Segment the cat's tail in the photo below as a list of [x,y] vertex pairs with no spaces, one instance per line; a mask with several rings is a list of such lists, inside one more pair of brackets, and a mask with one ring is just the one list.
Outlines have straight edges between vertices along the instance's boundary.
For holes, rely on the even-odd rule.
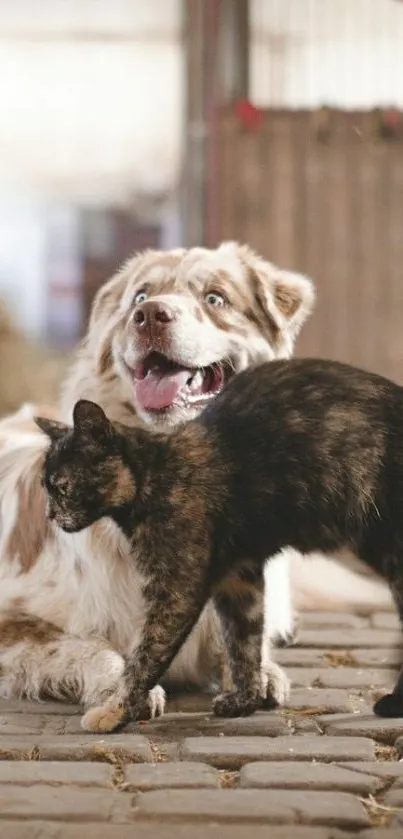
[[288,551],[290,563],[294,605],[296,609],[309,610],[345,611],[350,610],[364,615],[377,610],[393,610],[393,600],[387,584],[381,579],[364,569],[356,560],[349,556],[338,561],[326,557],[320,554],[313,554],[305,557],[293,550]]

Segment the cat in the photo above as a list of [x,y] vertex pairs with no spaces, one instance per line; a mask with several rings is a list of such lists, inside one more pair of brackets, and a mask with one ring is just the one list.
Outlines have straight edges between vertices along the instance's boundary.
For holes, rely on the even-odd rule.
[[[47,491],[49,517],[67,532],[79,531],[103,516],[110,516],[135,546],[142,575],[147,617],[141,642],[132,661],[127,661],[122,688],[101,708],[91,709],[93,731],[115,730],[138,716],[149,690],[158,682],[190,632],[208,599],[213,598],[223,626],[231,666],[232,688],[215,697],[212,708],[217,716],[245,716],[273,701],[263,688],[260,673],[263,618],[263,571],[265,559],[288,545],[305,554],[315,550],[330,553],[345,547],[388,580],[400,614],[403,618],[403,389],[388,380],[337,362],[302,359],[266,363],[235,376],[199,417],[169,434],[156,434],[110,422],[99,406],[83,399],[74,406],[74,428],[40,417],[36,422],[51,440],[44,462],[43,481]],[[403,667],[393,692],[379,698],[373,709],[381,716],[403,716]]]

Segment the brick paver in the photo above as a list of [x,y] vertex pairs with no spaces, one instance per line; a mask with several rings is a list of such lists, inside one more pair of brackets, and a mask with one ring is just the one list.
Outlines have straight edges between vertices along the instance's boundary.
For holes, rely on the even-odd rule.
[[394,629],[399,630],[400,624],[398,616],[396,613],[391,611],[392,612],[382,612],[374,613],[371,617],[370,621],[370,625],[378,629]]
[[[82,825],[52,823],[40,821],[26,825],[7,821],[1,823],[5,839],[190,839],[228,839],[245,839],[245,825],[228,825],[205,821],[201,823],[182,823],[175,821],[164,823],[138,821],[130,826],[118,825],[85,824],[84,831]],[[271,825],[269,835],[267,826],[254,823],[253,828],[253,839],[344,839],[351,836],[357,837],[357,833],[349,834],[330,827],[316,827],[292,826],[291,831],[289,826]],[[401,832],[392,830],[384,836],[382,832],[371,831],[370,837],[374,839],[401,839]],[[358,835],[368,839],[367,831]]]
[[218,738],[206,737],[188,738],[185,742],[182,749],[182,756],[189,760],[204,760],[210,764],[222,768],[235,769],[252,760],[319,761],[328,762],[354,760],[372,760],[374,756],[374,744],[372,740],[367,738],[353,737],[344,738],[313,735],[291,736],[273,738],[257,737],[228,737]]
[[390,779],[398,784],[403,783],[403,762],[395,760],[379,760],[375,762],[352,762],[346,763],[340,762],[338,765],[351,771],[368,774],[382,778]]
[[111,735],[101,738],[88,734],[66,736],[62,734],[58,737],[52,737],[46,735],[28,736],[17,735],[0,737],[0,759],[11,759],[16,760],[25,759],[90,761],[95,760],[108,760],[114,757],[135,762],[152,761],[152,754],[149,741],[145,737],[131,734],[121,735]]
[[324,647],[327,649],[343,649],[347,647],[368,647],[372,649],[378,646],[402,647],[402,638],[399,630],[381,630],[373,628],[363,629],[349,628],[329,629],[321,628],[319,632],[317,629],[309,629],[301,630],[299,634],[299,643],[307,647]]
[[294,688],[287,704],[287,708],[298,711],[311,711],[312,714],[329,713],[335,714],[340,713],[350,713],[358,711],[356,710],[364,711],[366,707],[364,698],[356,694],[352,696],[348,690],[325,688]]
[[348,661],[349,653],[347,652],[346,658],[348,666],[338,665],[335,656],[329,653],[329,665],[316,668],[294,667],[288,667],[287,671],[294,685],[308,687],[336,688],[356,691],[392,688],[395,681],[396,671],[388,668],[360,667],[351,666]]
[[320,763],[292,762],[266,762],[246,764],[242,768],[240,774],[240,786],[249,788],[285,789],[342,791],[355,793],[361,795],[375,794],[384,788],[384,780],[376,776],[359,772],[333,764],[324,765]]
[[143,791],[159,789],[219,788],[221,784],[220,774],[217,770],[205,764],[170,761],[166,763],[157,763],[148,765],[129,765],[124,768],[124,784],[126,788]]
[[265,822],[269,824],[293,824],[336,825],[344,828],[355,829],[368,826],[370,822],[364,807],[357,797],[347,793],[333,792],[309,792],[298,790],[267,790],[263,796],[258,790],[239,789],[235,790],[224,789],[222,790],[201,790],[197,793],[187,790],[163,791],[140,794],[137,799],[138,813],[144,816],[167,819],[171,818],[210,819],[219,821],[250,822]]
[[361,716],[354,716],[350,714],[336,714],[332,715],[318,716],[318,722],[329,735],[356,736],[360,736],[372,738],[381,742],[393,745],[402,730],[403,719],[388,719],[378,718],[373,715],[366,714]]
[[166,717],[144,724],[134,724],[120,734],[101,737],[84,733],[80,728],[80,709],[60,703],[0,701],[0,836],[12,839],[104,839],[202,839],[244,839],[249,825],[255,839],[344,839],[355,836],[361,839],[395,839],[403,833],[403,719],[381,720],[372,714],[372,702],[392,684],[403,653],[394,612],[378,612],[368,616],[314,612],[302,615],[299,643],[297,647],[277,651],[277,658],[294,682],[288,707],[277,711],[261,712],[246,719],[224,720],[211,717],[209,697],[188,695],[171,699]]
[[393,788],[388,791],[386,796],[384,800],[385,805],[389,806],[392,808],[397,808],[401,809],[403,814],[403,788]]
[[[111,765],[104,763],[68,761],[60,762],[51,762],[35,760],[30,761],[24,760],[9,761],[0,761],[0,786],[10,784],[28,786],[39,784],[62,785],[78,787],[113,787],[114,770]],[[134,765],[131,769],[137,769]]]
[[93,822],[101,822],[108,821],[120,823],[132,821],[133,803],[130,796],[112,789],[107,790],[93,789],[76,789],[71,786],[36,785],[28,787],[13,784],[3,788],[0,800],[1,818],[19,818],[44,819],[60,821]]

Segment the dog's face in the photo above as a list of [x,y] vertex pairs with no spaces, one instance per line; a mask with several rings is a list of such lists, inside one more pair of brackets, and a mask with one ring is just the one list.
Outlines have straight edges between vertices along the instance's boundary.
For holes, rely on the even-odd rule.
[[226,243],[213,250],[198,248],[165,252],[148,252],[129,261],[120,273],[101,289],[94,303],[87,345],[96,356],[98,388],[75,390],[74,397],[92,395],[110,412],[113,394],[107,392],[106,380],[117,376],[121,384],[121,402],[132,405],[136,414],[147,424],[168,428],[195,417],[220,390],[231,376],[255,363],[291,355],[296,335],[312,308],[314,297],[312,281],[298,275],[285,272],[259,258],[251,251],[234,243]]
[[100,407],[93,402],[82,400],[75,405],[73,417],[73,429],[63,423],[43,417],[36,417],[35,421],[51,442],[45,457],[43,472],[43,482],[47,495],[47,517],[68,533],[76,532],[88,526],[130,501],[134,501],[135,487],[133,475],[123,461],[116,432]]

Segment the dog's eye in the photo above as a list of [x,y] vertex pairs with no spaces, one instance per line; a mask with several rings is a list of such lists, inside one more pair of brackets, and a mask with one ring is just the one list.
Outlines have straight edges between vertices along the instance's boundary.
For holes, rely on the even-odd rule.
[[134,305],[138,305],[144,302],[147,298],[147,293],[144,291],[140,291],[138,292],[137,292],[134,298]]
[[208,292],[205,296],[205,301],[208,305],[215,306],[222,306],[226,303],[223,295],[216,292]]

